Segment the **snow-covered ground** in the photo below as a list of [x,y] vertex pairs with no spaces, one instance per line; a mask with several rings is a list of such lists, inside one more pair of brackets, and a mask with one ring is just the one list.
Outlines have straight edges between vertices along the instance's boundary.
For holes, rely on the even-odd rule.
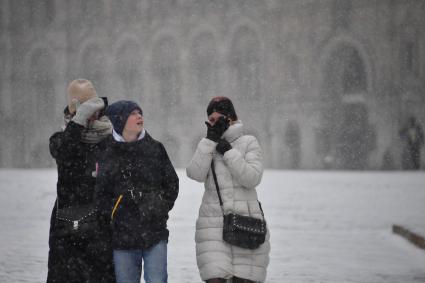
[[[396,223],[423,230],[425,226],[425,173],[339,172],[326,172],[266,171],[258,191],[270,227],[272,249],[267,282],[330,282],[334,283],[349,282],[375,282],[396,283],[425,282],[425,251],[414,247],[403,239],[391,233],[391,225]],[[55,198],[56,170],[0,170],[0,282],[44,282],[47,274],[48,235],[50,214]],[[204,186],[187,178],[183,170],[179,170],[180,182],[180,193],[169,221],[171,236],[169,244],[169,283],[200,282],[195,259],[194,226]]]

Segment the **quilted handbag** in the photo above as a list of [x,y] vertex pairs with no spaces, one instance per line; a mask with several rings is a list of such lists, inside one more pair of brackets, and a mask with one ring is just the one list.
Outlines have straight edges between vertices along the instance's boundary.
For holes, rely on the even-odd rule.
[[220,192],[214,166],[214,160],[211,165],[214,180],[220,204],[221,208],[223,212],[223,240],[229,244],[243,248],[250,249],[257,249],[260,245],[264,243],[267,231],[267,227],[266,222],[264,218],[264,214],[260,202],[259,203],[263,219],[259,219],[234,213],[224,214],[223,203]]
[[72,237],[77,240],[81,239],[85,239],[92,238],[99,229],[99,225],[97,217],[98,211],[94,204],[89,204],[87,205],[83,205],[67,207],[61,209],[57,208],[56,220],[57,224],[56,235],[63,237]]

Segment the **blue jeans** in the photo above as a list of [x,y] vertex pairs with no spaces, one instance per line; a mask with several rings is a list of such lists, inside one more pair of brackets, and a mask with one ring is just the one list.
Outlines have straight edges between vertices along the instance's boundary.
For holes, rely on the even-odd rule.
[[119,283],[140,283],[143,261],[144,273],[144,278],[146,283],[167,283],[168,274],[167,273],[167,241],[161,241],[157,244],[149,249],[125,250],[114,250],[113,255],[115,268],[116,282]]

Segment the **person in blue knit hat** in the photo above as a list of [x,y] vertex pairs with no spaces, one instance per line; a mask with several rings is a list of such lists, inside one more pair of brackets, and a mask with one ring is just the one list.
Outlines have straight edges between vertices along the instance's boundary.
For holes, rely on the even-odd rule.
[[144,277],[146,283],[167,283],[167,245],[169,234],[167,227],[168,213],[172,208],[177,197],[179,188],[179,182],[178,177],[163,145],[151,137],[144,128],[144,119],[141,107],[133,101],[122,100],[112,104],[107,108],[105,113],[113,125],[112,135],[105,140],[105,150],[98,160],[98,173],[95,198],[101,213],[101,221],[109,222],[112,228],[112,245],[116,279],[117,283],[132,282],[140,282],[143,267]]

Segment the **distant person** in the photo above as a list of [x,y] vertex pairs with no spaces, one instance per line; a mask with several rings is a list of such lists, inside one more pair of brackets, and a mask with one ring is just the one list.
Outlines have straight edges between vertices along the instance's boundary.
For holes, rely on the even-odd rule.
[[301,140],[299,127],[297,122],[293,121],[289,121],[286,128],[285,135],[285,142],[286,146],[290,149],[290,168],[293,169],[299,169],[301,156]]
[[[205,189],[196,225],[196,235],[195,233],[197,263],[202,280],[208,283],[223,283],[230,279],[234,283],[265,282],[270,250],[268,231],[264,243],[254,250],[237,247],[229,244],[223,240],[223,215],[231,212],[262,219],[262,210],[257,197],[256,186],[260,183],[263,172],[263,161],[261,148],[257,140],[254,136],[244,134],[244,126],[237,116],[233,105],[230,99],[225,97],[214,97],[210,102],[207,108],[208,121],[206,122],[207,130],[206,137],[201,139],[193,156],[186,170],[188,177],[204,184]],[[212,161],[215,169],[223,203],[223,210],[222,212],[212,172]]]
[[401,129],[399,133],[401,138],[404,142],[403,150],[402,155],[402,168],[406,170],[419,170],[421,165],[421,148],[424,143],[424,135],[423,130],[416,118],[412,116],[408,120],[406,125]]
[[118,283],[131,283],[140,282],[143,265],[144,277],[146,283],[166,283],[168,279],[167,270],[167,245],[169,234],[167,227],[168,213],[173,207],[178,194],[179,186],[179,179],[164,147],[160,142],[152,138],[144,128],[144,121],[142,109],[135,102],[122,100],[112,104],[106,109],[106,114],[113,124],[113,133],[105,141],[105,150],[99,159],[98,172],[98,180],[96,190],[96,201],[105,222],[111,222],[113,254],[116,278]]
[[[93,217],[90,206],[94,207],[96,156],[100,148],[100,144],[112,131],[112,125],[106,117],[102,115],[106,100],[99,98],[91,82],[84,79],[79,79],[71,82],[67,91],[68,104],[64,111],[65,125],[63,131],[54,133],[50,138],[50,151],[52,156],[56,161],[58,174],[57,189],[57,198],[52,212],[49,239],[48,271],[47,282],[55,282],[59,283],[70,282],[115,282],[112,263],[112,250],[110,246],[110,238],[108,234],[108,227],[98,227],[92,224],[97,223],[96,219],[88,226],[84,226],[87,230],[82,230],[83,221]],[[84,237],[79,234],[85,231]]]

